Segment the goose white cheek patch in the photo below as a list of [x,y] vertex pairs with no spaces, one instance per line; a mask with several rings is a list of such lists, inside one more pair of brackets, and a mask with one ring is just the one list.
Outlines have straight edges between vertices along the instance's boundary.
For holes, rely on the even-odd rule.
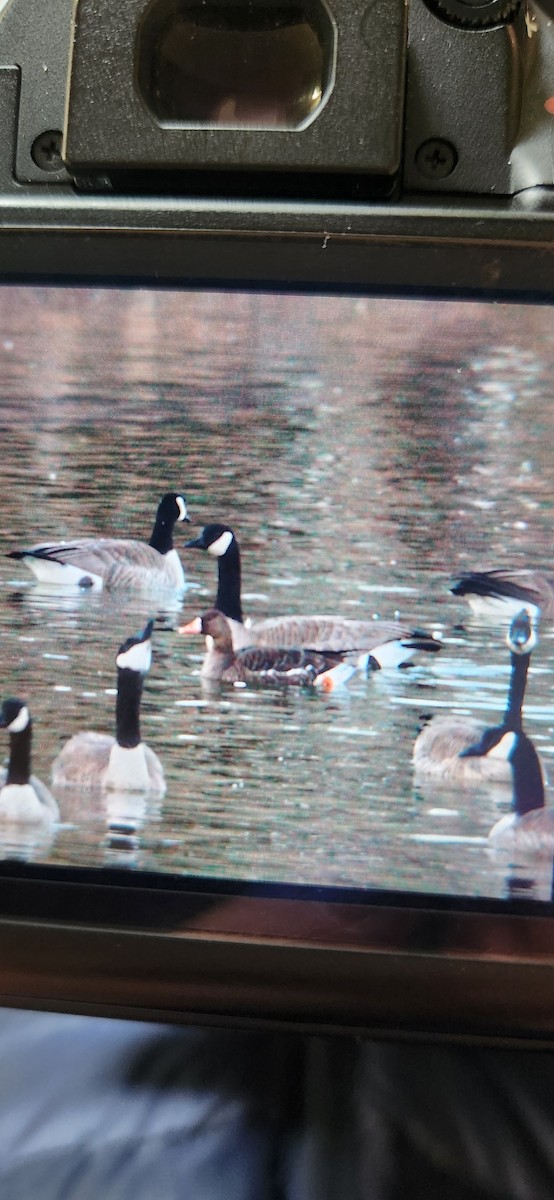
[[536,634],[532,628],[527,638],[524,640],[519,641],[509,635],[506,640],[509,649],[516,653],[516,654],[525,655],[531,654],[537,643]]
[[23,706],[20,711],[8,727],[9,732],[14,733],[23,732],[29,724],[30,716],[27,706]]
[[150,669],[152,654],[150,640],[138,643],[132,646],[126,651],[117,655],[116,660],[117,667],[121,669],[128,669],[143,673],[145,673]]
[[516,738],[515,732],[511,731],[504,734],[500,741],[487,752],[487,757],[500,759],[505,761],[509,760],[510,755],[514,747]]
[[187,507],[184,498],[180,496],[176,496],[176,502],[179,513],[178,520],[181,521],[185,520],[187,516]]
[[233,539],[233,534],[229,531],[224,531],[208,548],[208,552],[214,556],[219,557],[225,554],[229,547]]

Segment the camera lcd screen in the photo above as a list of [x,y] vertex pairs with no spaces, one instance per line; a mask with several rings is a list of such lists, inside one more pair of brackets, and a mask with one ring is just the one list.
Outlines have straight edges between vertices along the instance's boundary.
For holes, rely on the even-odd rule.
[[[505,714],[511,671],[508,615],[494,611],[479,615],[449,587],[462,573],[487,568],[548,568],[552,543],[553,422],[550,400],[554,345],[551,314],[546,308],[345,296],[14,287],[1,290],[2,536],[0,626],[3,698],[24,698],[32,716],[32,770],[49,788],[59,807],[59,821],[0,821],[1,857],[73,867],[115,867],[206,879],[469,897],[551,897],[552,853],[546,834],[529,850],[493,846],[488,833],[513,807],[513,769],[502,778],[465,781],[415,772],[412,753],[418,733],[437,717],[471,718],[496,728]],[[254,622],[283,615],[400,623],[406,644],[424,634],[441,641],[440,652],[414,647],[407,666],[376,669],[358,654],[346,656],[353,672],[330,688],[269,679],[215,683],[203,681],[204,636],[176,632],[214,605],[222,556],[185,546],[212,523],[232,529],[241,554],[243,614]],[[118,651],[153,619],[152,662],[144,680],[140,714],[141,737],[163,764],[165,795],[119,787],[52,785],[51,766],[67,740],[81,730],[115,735]],[[185,588],[69,584],[37,581],[27,561],[7,555],[40,544],[108,536],[149,542],[159,501],[168,492],[185,497],[191,524],[177,522],[172,536],[185,573]],[[553,626],[544,614],[530,660],[522,720],[547,778],[553,751]],[[11,733],[0,728],[6,757]]]

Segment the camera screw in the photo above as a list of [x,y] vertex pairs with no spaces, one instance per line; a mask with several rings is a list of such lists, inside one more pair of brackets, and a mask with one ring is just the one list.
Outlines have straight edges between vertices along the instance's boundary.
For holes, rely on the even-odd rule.
[[422,176],[430,180],[440,180],[449,176],[454,170],[458,162],[458,158],[455,150],[451,143],[439,138],[433,138],[426,141],[419,146],[415,156],[415,162],[417,169]]
[[51,173],[58,172],[64,169],[64,164],[61,156],[62,132],[55,130],[46,130],[35,138],[31,148],[31,156],[35,165],[45,172]]

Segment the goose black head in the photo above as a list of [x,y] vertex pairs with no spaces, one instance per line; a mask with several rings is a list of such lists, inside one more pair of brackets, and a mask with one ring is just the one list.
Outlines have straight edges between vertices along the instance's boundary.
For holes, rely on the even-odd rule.
[[233,531],[228,526],[221,524],[210,524],[205,526],[198,538],[188,541],[185,545],[185,549],[196,548],[204,550],[216,557],[222,557],[236,541]]
[[141,674],[147,673],[150,668],[152,652],[151,647],[151,637],[154,625],[154,620],[150,620],[141,634],[128,638],[120,647],[116,657],[116,664],[119,670],[132,670]]
[[185,499],[182,495],[174,493],[168,493],[163,496],[158,507],[157,514],[157,521],[171,527],[176,523],[181,521],[190,522],[190,518],[187,513],[187,508]]
[[537,645],[537,637],[535,628],[530,613],[528,609],[523,608],[512,620],[506,639],[507,644],[512,653],[519,655],[530,655]]
[[29,710],[25,701],[17,698],[9,698],[4,701],[0,709],[0,728],[5,728],[11,733],[21,733],[29,726],[31,718]]

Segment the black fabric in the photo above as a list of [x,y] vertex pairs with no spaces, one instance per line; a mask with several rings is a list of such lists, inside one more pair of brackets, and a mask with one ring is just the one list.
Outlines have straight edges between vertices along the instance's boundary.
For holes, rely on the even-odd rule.
[[0,1010],[0,1195],[3,1200],[174,1200],[433,1200],[549,1200],[554,1196],[554,1056],[549,1052],[483,1049],[291,1035],[180,1028]]

